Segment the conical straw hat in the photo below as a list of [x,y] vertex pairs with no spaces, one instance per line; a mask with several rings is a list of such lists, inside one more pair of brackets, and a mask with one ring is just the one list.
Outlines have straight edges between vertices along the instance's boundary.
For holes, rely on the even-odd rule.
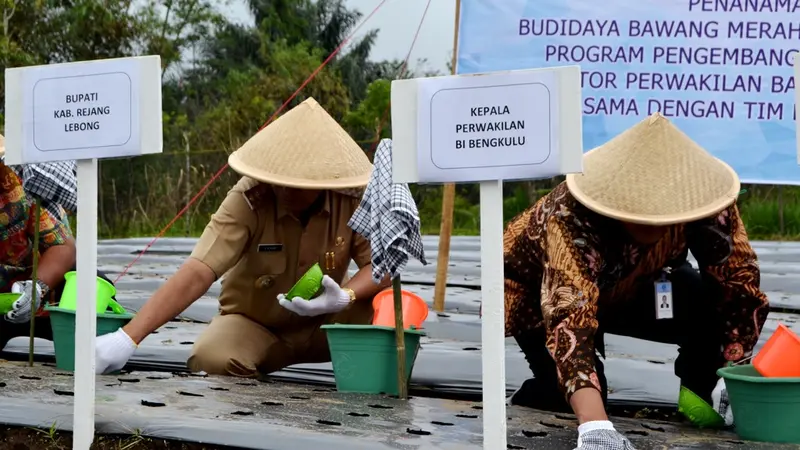
[[367,186],[373,166],[365,153],[348,134],[314,99],[309,98],[258,132],[229,157],[229,165],[238,173],[265,183],[303,189],[339,189]]
[[581,203],[598,214],[631,223],[650,225],[665,225],[688,222],[711,216],[723,210],[735,201],[740,190],[739,178],[732,168],[706,151],[657,112],[606,143],[586,153],[583,158],[584,173],[567,175],[567,185],[573,196]]

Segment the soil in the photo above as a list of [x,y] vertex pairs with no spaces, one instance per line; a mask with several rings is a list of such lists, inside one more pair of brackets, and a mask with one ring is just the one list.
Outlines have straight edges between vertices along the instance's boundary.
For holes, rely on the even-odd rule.
[[[1,427],[0,432],[0,450],[67,450],[72,448],[72,434],[68,432],[62,432],[54,429],[48,430],[31,428],[9,427]],[[97,435],[91,449],[96,450],[238,450],[234,447],[225,447],[213,445],[200,444],[151,438],[138,435]]]

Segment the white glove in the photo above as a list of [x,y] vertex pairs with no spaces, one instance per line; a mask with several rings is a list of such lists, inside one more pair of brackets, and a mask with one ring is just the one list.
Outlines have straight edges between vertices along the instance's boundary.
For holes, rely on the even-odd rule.
[[724,379],[720,378],[716,386],[711,395],[712,399],[713,407],[724,420],[726,426],[729,427],[734,424],[734,420]]
[[351,300],[349,295],[332,279],[328,275],[324,275],[322,281],[322,285],[324,289],[323,294],[314,299],[306,300],[300,297],[296,297],[290,300],[285,297],[283,293],[277,296],[280,305],[300,316],[315,316],[340,312],[349,305]]
[[135,343],[121,327],[115,332],[96,337],[96,361],[95,374],[103,374],[121,370],[125,365],[133,354],[137,347]]
[[[31,281],[24,281],[20,282],[16,282],[12,285],[11,292],[22,295],[13,303],[12,308],[6,315],[6,319],[10,322],[19,324],[29,322],[31,314],[31,308],[37,309],[42,304],[44,293],[42,287],[43,283],[37,283],[36,285]],[[33,289],[35,285],[37,292],[37,301],[36,305],[32,305],[33,301]]]
[[581,424],[578,428],[579,433],[576,450],[636,450],[628,439],[615,430],[613,424],[609,421],[592,421]]

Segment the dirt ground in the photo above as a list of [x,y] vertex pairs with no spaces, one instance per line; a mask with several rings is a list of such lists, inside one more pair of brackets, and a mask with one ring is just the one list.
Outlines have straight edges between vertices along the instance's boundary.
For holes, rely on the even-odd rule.
[[[72,434],[67,432],[61,432],[54,429],[47,430],[30,428],[2,427],[0,431],[0,450],[67,450],[72,448]],[[227,447],[154,439],[142,436],[133,435],[119,436],[104,435],[97,436],[91,449],[100,450],[237,450],[233,447]]]

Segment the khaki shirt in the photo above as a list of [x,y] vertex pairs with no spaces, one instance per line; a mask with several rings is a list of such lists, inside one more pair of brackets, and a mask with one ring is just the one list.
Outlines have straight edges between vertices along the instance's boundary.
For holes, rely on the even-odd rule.
[[[323,205],[319,212],[311,216],[306,227],[276,202],[272,187],[244,176],[229,193],[205,229],[191,256],[207,265],[219,277],[223,277],[220,304],[222,314],[243,314],[271,330],[296,329],[309,325],[317,325],[323,320],[298,316],[279,305],[277,296],[288,291],[294,284],[313,264],[318,262],[323,272],[341,284],[353,259],[360,268],[371,263],[370,243],[346,225],[359,204],[360,198],[333,191],[326,191]],[[372,313],[371,301],[360,301],[333,318],[346,323],[346,317],[354,312],[360,316]]]

